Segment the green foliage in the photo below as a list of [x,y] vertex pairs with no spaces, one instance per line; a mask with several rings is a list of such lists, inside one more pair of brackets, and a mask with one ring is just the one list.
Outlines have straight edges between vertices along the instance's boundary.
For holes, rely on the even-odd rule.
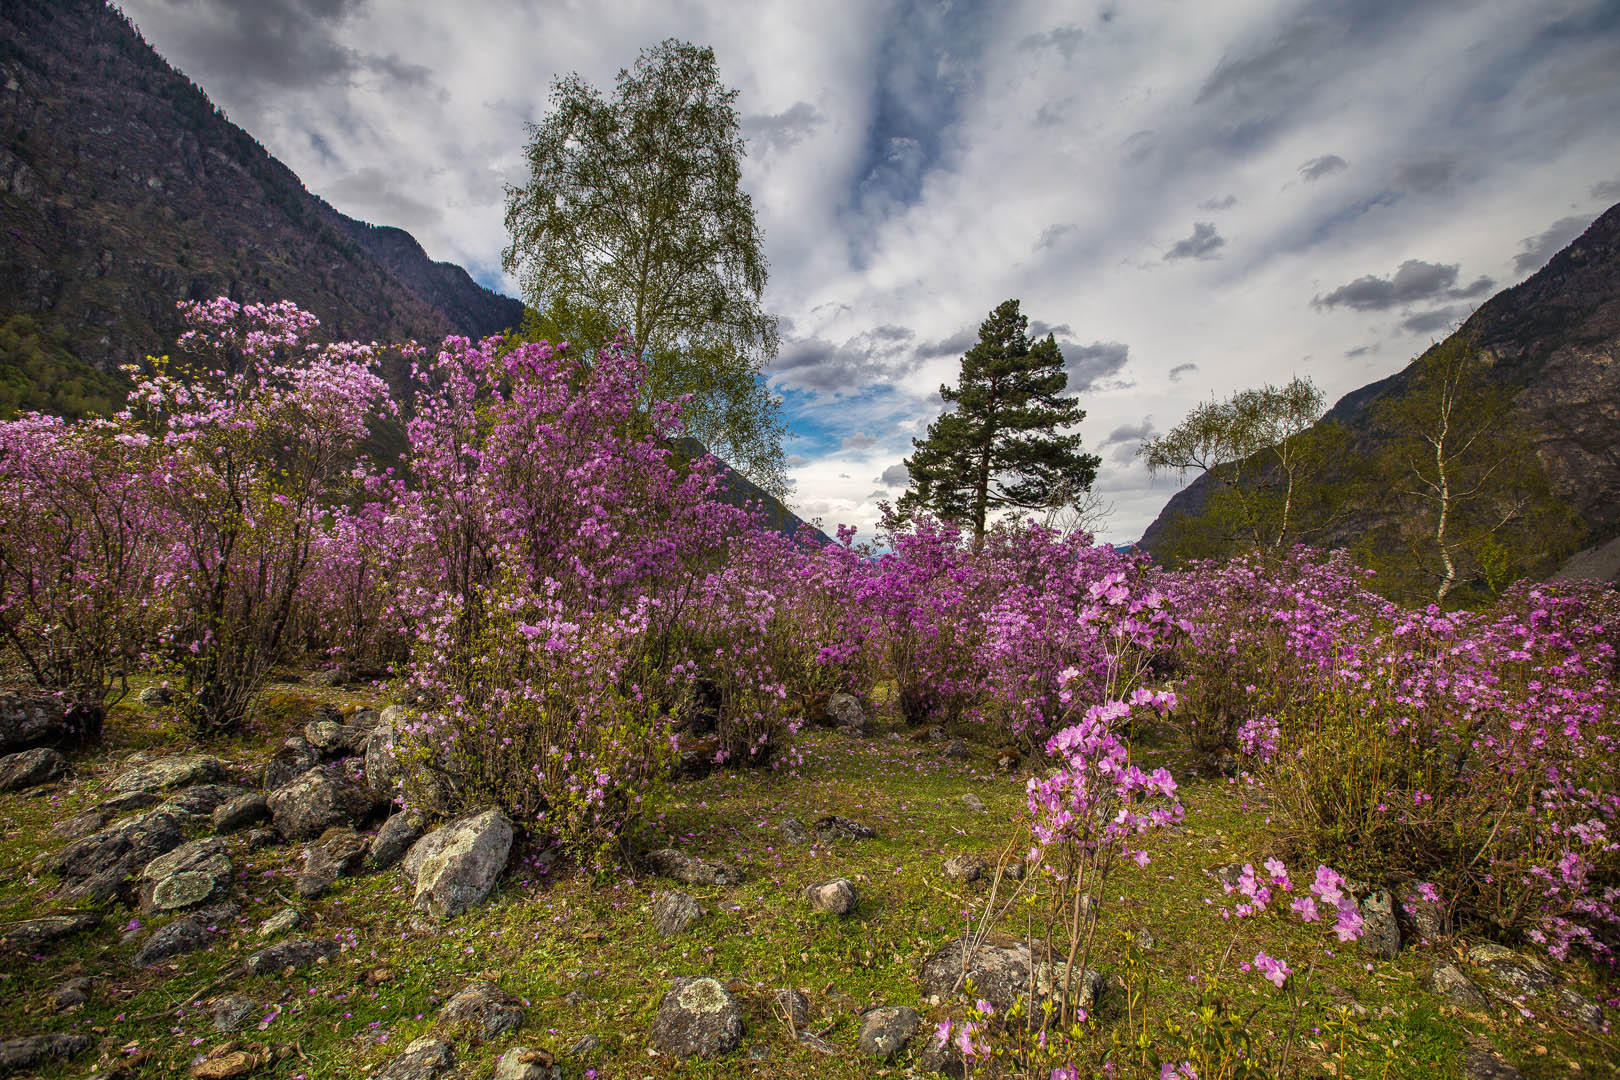
[[1002,508],[1045,509],[1061,494],[1066,501],[1089,489],[1101,459],[1081,451],[1081,436],[1069,431],[1086,417],[1074,399],[1063,396],[1067,383],[1062,356],[1052,335],[1032,343],[1027,335],[1028,318],[1020,313],[1017,299],[1001,303],[980,326],[980,341],[963,356],[958,387],[941,386],[941,397],[956,408],[931,423],[925,439],[913,440],[915,452],[906,462],[912,484],[900,501],[901,512],[927,510],[947,520],[972,524],[976,539],[984,538],[989,513]]
[[72,355],[64,328],[43,328],[27,314],[12,314],[0,322],[0,419],[8,419],[31,410],[72,418],[93,414],[106,416],[121,406],[127,388],[122,377],[101,372]]
[[764,385],[764,369],[777,350],[777,324],[760,306],[768,269],[750,198],[740,185],[740,162],[745,151],[731,90],[720,84],[713,50],[670,39],[642,53],[632,70],[621,70],[611,101],[575,73],[554,83],[551,113],[531,128],[526,154],[532,175],[525,185],[507,190],[506,221],[511,239],[502,264],[519,278],[526,302],[542,314],[537,328],[594,349],[622,328],[629,331],[652,367],[646,390],[650,400],[692,395],[684,415],[687,432],[776,495],[786,491],[779,403]]

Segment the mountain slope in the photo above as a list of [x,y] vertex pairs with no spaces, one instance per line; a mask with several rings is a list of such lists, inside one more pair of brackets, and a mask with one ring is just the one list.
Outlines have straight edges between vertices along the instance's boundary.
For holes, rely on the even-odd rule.
[[330,336],[365,340],[432,340],[453,332],[479,337],[520,323],[522,304],[477,285],[460,267],[431,261],[407,232],[355,222],[307,191],[295,175],[213,106],[201,90],[159,58],[121,14],[97,0],[5,0],[0,5],[0,269],[0,319],[21,317],[83,365],[104,373],[168,348],[179,328],[175,301],[226,295],[245,302],[287,298],[316,314]]
[[[1491,362],[1492,378],[1512,393],[1515,413],[1524,425],[1558,497],[1573,508],[1595,541],[1620,534],[1620,377],[1620,208],[1619,204],[1598,217],[1586,231],[1527,280],[1490,298],[1458,330],[1456,335],[1473,335]],[[1347,426],[1354,451],[1376,451],[1382,438],[1372,419],[1377,403],[1408,391],[1414,375],[1413,364],[1396,373],[1344,395],[1323,418]],[[1215,485],[1209,477],[1201,476],[1171,498],[1139,542],[1151,552],[1168,539],[1168,525],[1180,516],[1199,514]],[[1353,511],[1335,532],[1347,536],[1362,534],[1375,522],[1375,511]]]

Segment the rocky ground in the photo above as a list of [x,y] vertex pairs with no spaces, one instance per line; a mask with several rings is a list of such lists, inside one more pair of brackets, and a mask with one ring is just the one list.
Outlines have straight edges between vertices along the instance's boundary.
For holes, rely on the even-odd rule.
[[[100,744],[89,752],[32,747],[21,712],[0,765],[0,1075],[43,1076],[486,1078],[721,1076],[907,1076],[956,1069],[932,1038],[938,1020],[962,1016],[962,940],[996,884],[1017,871],[1022,780],[1014,763],[953,731],[915,732],[850,714],[844,727],[801,735],[802,763],[773,772],[717,773],[668,788],[626,874],[592,878],[553,863],[512,820],[494,810],[445,822],[391,812],[391,712],[368,687],[306,684],[273,687],[248,734],[202,746],[175,727],[158,689],[114,709]],[[1313,1001],[1301,1016],[1303,1075],[1480,1077],[1614,1075],[1617,1053],[1601,978],[1579,964],[1558,968],[1486,940],[1449,937],[1436,913],[1367,891],[1368,939],[1319,959]],[[1145,1006],[1151,1028],[1185,1013],[1195,996],[1187,977],[1220,968],[1256,1036],[1277,1041],[1287,1024],[1287,996],[1234,968],[1257,950],[1304,957],[1315,939],[1297,921],[1220,919],[1223,879],[1268,856],[1243,786],[1197,772],[1168,728],[1140,740],[1142,760],[1171,766],[1183,781],[1188,823],[1161,842],[1151,871],[1122,870],[1103,901],[1100,946],[1081,982],[1097,1026],[1124,1031]],[[993,935],[970,953],[976,995],[1004,1008],[1045,970],[1023,940]]]

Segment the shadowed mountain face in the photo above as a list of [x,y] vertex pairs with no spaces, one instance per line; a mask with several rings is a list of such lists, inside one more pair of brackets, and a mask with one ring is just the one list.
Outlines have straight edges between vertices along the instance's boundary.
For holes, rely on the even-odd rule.
[[[1620,535],[1620,320],[1620,208],[1619,204],[1605,212],[1580,236],[1529,279],[1490,298],[1456,332],[1473,336],[1491,363],[1492,377],[1512,393],[1515,412],[1524,425],[1558,497],[1574,509],[1594,541]],[[1384,438],[1372,419],[1377,403],[1407,392],[1414,374],[1413,366],[1345,395],[1323,418],[1348,427],[1353,451],[1376,452]],[[1198,514],[1216,485],[1203,475],[1171,498],[1139,543],[1151,552],[1168,538],[1167,527],[1177,516]],[[1380,510],[1352,510],[1327,541],[1361,535],[1379,520]]]
[[307,191],[296,176],[214,107],[203,92],[156,54],[119,13],[97,0],[5,0],[0,3],[0,305],[0,319],[25,316],[34,330],[59,343],[75,360],[104,373],[168,349],[180,328],[175,301],[225,295],[244,302],[289,299],[318,316],[327,335],[341,339],[430,342],[451,333],[480,337],[521,323],[523,304],[481,287],[459,266],[430,260],[409,233],[353,221]]

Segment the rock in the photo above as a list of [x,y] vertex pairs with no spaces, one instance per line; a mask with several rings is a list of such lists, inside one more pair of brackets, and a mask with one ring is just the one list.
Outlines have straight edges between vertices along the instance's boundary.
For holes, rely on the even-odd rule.
[[[497,1059],[493,1080],[561,1080],[562,1071],[548,1051],[520,1047],[511,1049]],[[595,1038],[587,1035],[586,1039]]]
[[971,854],[959,854],[948,859],[943,863],[942,872],[948,880],[960,882],[969,882],[977,880],[983,876],[988,868],[988,864],[984,858]]
[[1595,1031],[1601,1031],[1603,1027],[1603,1008],[1572,988],[1559,988],[1557,996],[1561,1012],[1569,1018]]
[[250,792],[237,796],[215,808],[212,813],[212,824],[216,834],[225,835],[269,818],[268,798],[265,792]]
[[869,727],[868,717],[858,698],[848,693],[835,693],[827,700],[826,713],[836,726],[841,730],[856,734],[865,734]]
[[306,939],[289,940],[272,946],[250,956],[245,965],[249,975],[272,975],[282,973],[289,969],[297,969],[322,961],[330,962],[339,955],[340,949],[335,941],[328,939]]
[[47,1034],[0,1040],[0,1073],[14,1072],[43,1066],[52,1061],[66,1060],[89,1050],[94,1044],[94,1039],[85,1035]]
[[785,1016],[791,1023],[795,1030],[809,1023],[809,1001],[805,994],[794,988],[784,988],[776,991],[773,997],[774,1004],[780,1015]]
[[875,838],[878,834],[871,827],[851,819],[835,815],[827,815],[817,820],[814,825],[815,834],[823,840],[842,839],[858,840]]
[[906,1047],[920,1025],[918,1014],[912,1008],[888,1006],[871,1009],[862,1014],[858,1048],[863,1054],[881,1061],[888,1061]]
[[363,753],[370,737],[379,722],[379,714],[369,709],[358,710],[348,721],[334,706],[322,705],[314,710],[314,716],[303,730],[304,739],[310,746],[327,757],[348,756]]
[[1361,903],[1361,912],[1364,924],[1359,944],[1364,952],[1385,959],[1393,960],[1399,953],[1401,940],[1394,909],[1394,902],[1389,892],[1381,889],[1370,893]]
[[421,1037],[409,1044],[404,1053],[391,1060],[372,1076],[372,1080],[440,1080],[448,1075],[455,1062],[454,1050],[450,1043],[429,1037]]
[[600,1040],[593,1034],[586,1034],[569,1047],[567,1056],[574,1058],[584,1058],[596,1052],[601,1046]]
[[942,1039],[938,1033],[932,1033],[918,1061],[919,1069],[925,1073],[938,1073],[954,1078],[964,1078],[967,1074],[967,1067],[958,1047],[948,1039]]
[[1067,979],[1068,967],[1063,959],[1051,964],[1025,941],[999,935],[987,939],[973,952],[964,970],[963,955],[969,940],[966,936],[949,942],[926,961],[921,972],[921,998],[927,1005],[941,1005],[963,996],[967,978],[973,980],[978,998],[991,1002],[999,1012],[1005,1012],[1018,999],[1030,993],[1032,977],[1036,1002],[1057,996],[1067,980],[1075,1004],[1092,1010],[1106,983],[1101,973],[1088,969],[1071,980]]
[[1523,956],[1501,946],[1488,942],[1475,945],[1467,954],[1470,962],[1485,969],[1521,993],[1530,993],[1553,986],[1557,981],[1557,976],[1552,969],[1540,960]]
[[120,793],[128,793],[136,791],[159,791],[198,784],[218,782],[226,776],[226,766],[217,758],[205,755],[176,755],[161,758],[125,771],[112,781],[112,789]]
[[365,822],[383,807],[375,794],[344,776],[333,775],[318,769],[311,769],[293,781],[277,789],[268,796],[267,804],[277,831],[289,839],[309,839],[317,837],[333,826],[354,826]]
[[986,807],[982,800],[976,795],[971,793],[960,795],[959,801],[962,806],[970,811],[978,813],[986,812]]
[[158,805],[161,801],[158,796],[147,792],[133,792],[104,802],[83,813],[60,823],[52,828],[51,837],[63,840],[76,840],[105,828],[108,824],[126,812],[143,809]]
[[1237,889],[1243,873],[1243,865],[1235,862],[1223,865],[1210,872],[1217,882],[1221,884],[1228,891]]
[[743,1031],[741,1010],[729,992],[715,979],[708,977],[678,979],[664,998],[651,1030],[651,1041],[654,1047],[679,1059],[716,1057],[732,1050],[739,1044]]
[[149,707],[161,707],[171,705],[175,698],[174,692],[166,686],[152,686],[142,690],[138,696],[138,700],[141,705]]
[[97,926],[103,918],[99,912],[70,912],[4,924],[0,924],[0,947],[34,951],[40,946]]
[[946,743],[941,751],[943,757],[954,760],[968,760],[971,756],[971,752],[965,740],[959,738],[955,738]]
[[351,876],[359,872],[367,852],[368,841],[352,829],[340,826],[327,829],[317,840],[307,845],[304,854],[304,871],[295,878],[295,887],[305,899],[319,896],[341,876]]
[[653,873],[692,885],[726,886],[739,884],[742,879],[740,873],[733,868],[700,860],[670,847],[649,852],[644,859],[647,866]]
[[800,1030],[795,1033],[795,1038],[798,1043],[815,1052],[825,1055],[834,1055],[838,1052],[835,1047],[819,1036],[808,1030]]
[[64,981],[52,989],[47,996],[47,1004],[54,1012],[62,1012],[81,1007],[87,1003],[96,984],[96,979],[88,977],[78,977]]
[[369,733],[363,745],[364,769],[367,786],[377,794],[391,799],[396,795],[404,770],[396,755],[396,742],[400,725],[406,720],[408,713],[400,706],[391,706],[383,712],[381,720]]
[[18,791],[56,781],[66,776],[69,768],[68,760],[56,749],[42,747],[0,757],[0,791]]
[[936,725],[927,729],[923,737],[926,742],[934,744],[938,744],[945,743],[950,741],[950,737],[944,728]]
[[302,923],[302,917],[298,909],[286,907],[261,922],[256,930],[259,937],[269,937],[295,929]]
[[1474,983],[1459,969],[1451,963],[1439,962],[1432,967],[1423,984],[1426,989],[1456,1005],[1472,1008],[1484,1008],[1488,1001]]
[[247,835],[247,845],[250,850],[257,850],[276,845],[282,841],[280,834],[273,828],[267,828],[252,829]]
[[188,916],[176,920],[154,932],[132,959],[137,968],[150,967],[172,957],[198,951],[208,946],[214,939],[202,921],[194,916]]
[[421,816],[405,812],[398,812],[389,817],[379,829],[371,844],[365,863],[370,869],[379,871],[387,869],[399,861],[413,844],[423,835],[425,824]]
[[236,798],[248,793],[240,785],[204,784],[187,788],[166,800],[164,806],[175,811],[199,816],[211,816],[216,809]]
[[451,918],[483,902],[507,863],[514,837],[514,826],[499,810],[490,810],[478,815],[460,819],[428,834],[411,846],[403,861],[404,872],[416,885],[413,906],[438,918]]
[[227,995],[213,1000],[210,1007],[211,1024],[216,1030],[229,1033],[240,1030],[252,1022],[260,1015],[263,1008],[258,1001],[238,995]]
[[1424,883],[1404,882],[1396,890],[1397,916],[1409,936],[1431,943],[1441,940],[1445,935],[1446,910],[1443,903],[1425,898],[1423,894]]
[[154,859],[180,845],[182,837],[179,815],[160,808],[117,823],[72,843],[53,859],[51,865],[64,882],[66,896],[105,902],[128,892],[127,879],[135,877]]
[[813,909],[839,917],[845,916],[854,910],[858,902],[858,896],[851,882],[843,878],[839,878],[827,882],[809,885],[803,895]]
[[677,891],[662,894],[655,899],[652,910],[654,927],[661,936],[668,937],[683,933],[702,915],[702,910],[697,901],[687,894]]
[[52,694],[32,691],[0,690],[0,753],[9,753],[41,746],[57,746],[81,737],[67,714],[68,710],[61,699]]
[[314,672],[308,675],[306,679],[307,685],[318,688],[336,688],[344,685],[351,681],[349,671],[340,665],[335,667]]
[[152,860],[143,870],[138,883],[139,908],[146,913],[157,913],[194,908],[223,898],[229,894],[234,868],[225,851],[224,841],[214,838],[188,843]]
[[1467,1049],[1463,1063],[1465,1080],[1522,1080],[1522,1073],[1506,1061],[1490,1050],[1475,1047]]
[[302,737],[293,737],[285,740],[266,765],[263,777],[263,788],[268,792],[273,792],[289,784],[320,764],[320,755]]
[[811,842],[811,834],[805,825],[796,818],[789,817],[783,819],[779,826],[779,832],[785,842],[795,844],[807,844]]
[[527,1015],[518,999],[502,990],[496,983],[476,980],[451,997],[441,1010],[438,1018],[441,1023],[474,1028],[486,1041],[517,1031],[522,1025]]

